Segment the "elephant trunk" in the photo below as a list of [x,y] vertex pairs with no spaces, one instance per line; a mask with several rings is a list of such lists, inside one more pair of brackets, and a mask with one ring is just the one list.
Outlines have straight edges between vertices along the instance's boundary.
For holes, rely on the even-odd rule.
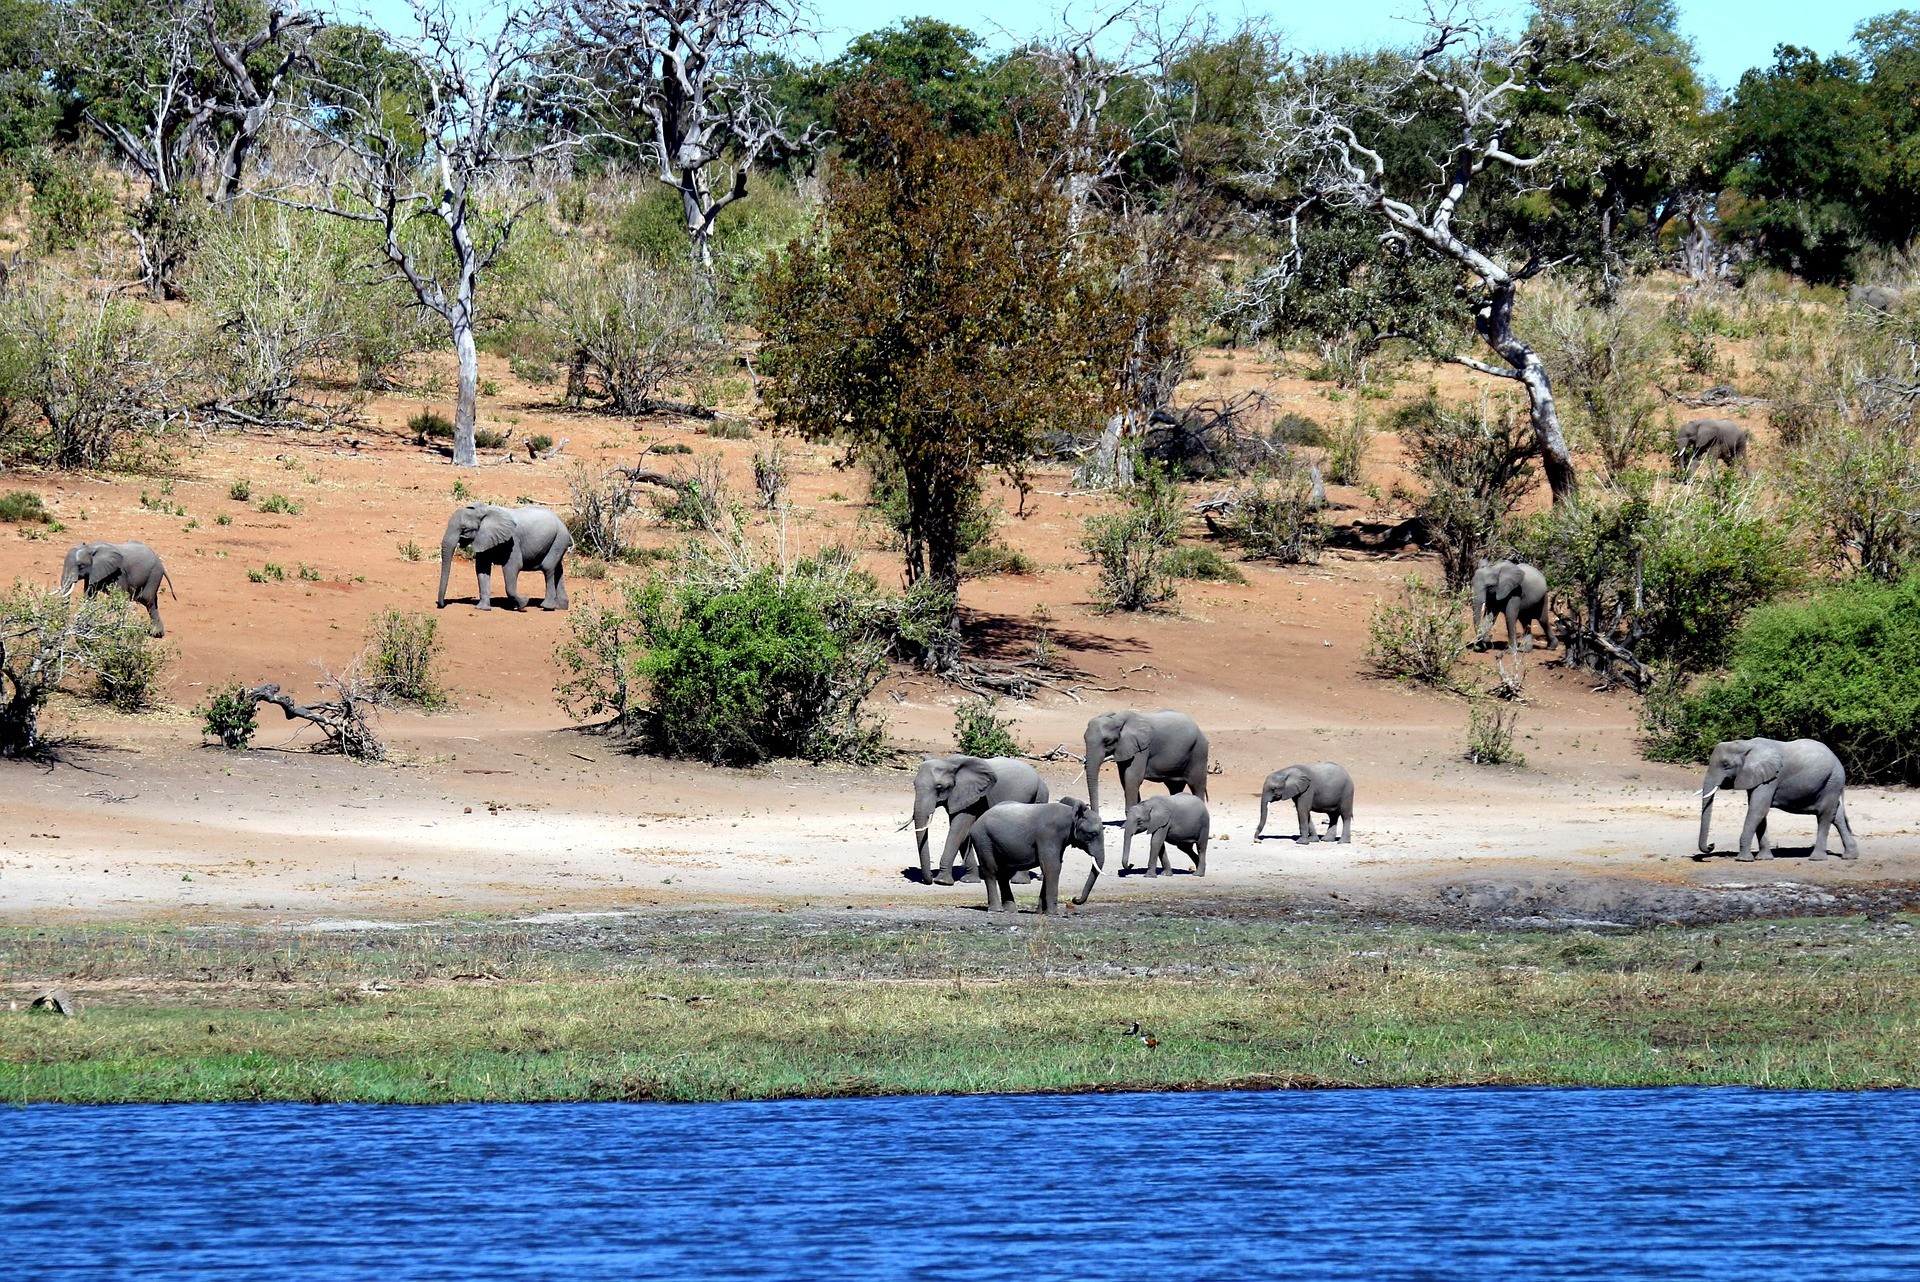
[[1711,853],[1715,847],[1709,839],[1715,789],[1710,788],[1703,792],[1698,843],[1698,848],[1701,853]]
[[451,570],[455,560],[459,544],[458,531],[451,527],[444,537],[441,547],[441,571],[436,605],[443,608],[446,604],[448,587]]
[[928,831],[934,806],[934,801],[930,790],[917,787],[912,819],[922,883],[930,883],[932,879],[929,848]]
[[1260,807],[1258,823],[1256,829],[1256,840],[1263,835],[1268,819],[1271,796],[1268,792],[1263,791],[1260,801]]
[[1089,733],[1085,740],[1085,780],[1087,787],[1087,803],[1098,816],[1099,811],[1098,788],[1099,772],[1105,756],[1104,740],[1096,733]]
[[1089,899],[1103,867],[1103,850],[1097,848],[1090,851],[1092,863],[1081,894],[1072,900],[1075,906],[1084,905]]

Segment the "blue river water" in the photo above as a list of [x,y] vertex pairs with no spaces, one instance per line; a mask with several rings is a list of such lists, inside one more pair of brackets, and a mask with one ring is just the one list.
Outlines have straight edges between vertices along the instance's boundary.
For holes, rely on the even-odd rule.
[[1848,1094],[1706,1090],[1484,1089],[887,1099],[734,1104],[385,1107],[266,1105],[0,1109],[0,1277],[363,1279],[1099,1279],[1914,1279],[1920,1271],[1920,1092]]

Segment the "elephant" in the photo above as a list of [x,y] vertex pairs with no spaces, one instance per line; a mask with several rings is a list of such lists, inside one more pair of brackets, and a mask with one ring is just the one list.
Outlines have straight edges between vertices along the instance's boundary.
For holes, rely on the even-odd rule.
[[1680,471],[1687,470],[1703,459],[1710,459],[1727,464],[1740,463],[1744,465],[1751,438],[1749,432],[1738,423],[1725,419],[1696,419],[1681,425],[1676,431],[1675,462]]
[[1701,794],[1701,814],[1698,847],[1702,856],[1715,850],[1709,838],[1715,792],[1730,787],[1748,791],[1748,807],[1737,856],[1738,861],[1773,858],[1767,831],[1768,812],[1773,808],[1796,814],[1814,814],[1819,819],[1811,859],[1826,860],[1829,826],[1838,827],[1845,860],[1858,859],[1858,848],[1847,817],[1844,802],[1845,768],[1831,749],[1817,740],[1801,739],[1786,742],[1764,738],[1720,742],[1711,752]]
[[471,543],[477,576],[477,610],[491,610],[491,570],[501,566],[507,598],[514,609],[524,608],[528,600],[516,594],[516,580],[521,571],[537,568],[544,576],[546,590],[540,606],[545,610],[565,610],[569,604],[564,582],[564,558],[574,542],[565,522],[552,511],[536,507],[510,508],[476,503],[458,508],[449,519],[443,539],[437,607],[446,607],[448,582],[457,548]]
[[1850,305],[1861,309],[1885,312],[1899,311],[1903,301],[1903,291],[1894,287],[1879,285],[1855,285],[1848,290],[1848,301]]
[[1523,637],[1530,649],[1532,644],[1532,625],[1538,622],[1547,648],[1554,644],[1552,633],[1545,620],[1548,589],[1545,577],[1540,570],[1529,564],[1507,559],[1492,563],[1481,562],[1470,585],[1477,646],[1484,649],[1489,645],[1496,617],[1506,617],[1509,649],[1518,650]]
[[[1353,784],[1349,772],[1334,762],[1293,765],[1273,772],[1264,783],[1260,798],[1260,814],[1255,836],[1256,841],[1263,839],[1270,802],[1292,800],[1295,804],[1299,827],[1296,841],[1300,844],[1332,839],[1336,819],[1341,825],[1341,844],[1350,844],[1353,803]],[[1315,813],[1327,815],[1328,823],[1324,836],[1316,838],[1313,817]]]
[[1036,868],[1041,872],[1040,913],[1048,913],[1056,909],[1063,853],[1070,846],[1089,852],[1092,862],[1082,893],[1072,901],[1076,906],[1086,903],[1104,866],[1104,828],[1096,808],[1071,796],[1047,803],[1005,803],[991,807],[973,824],[967,840],[986,886],[989,911],[1017,911],[1012,892],[1012,873]]
[[1173,710],[1147,714],[1131,711],[1095,715],[1085,728],[1085,771],[1089,805],[1098,813],[1098,778],[1101,765],[1110,757],[1118,767],[1126,809],[1130,809],[1140,801],[1140,787],[1145,780],[1164,783],[1172,794],[1188,790],[1203,801],[1207,798],[1208,740],[1190,716]]
[[[1032,766],[1018,758],[1000,757],[985,759],[964,754],[923,759],[915,778],[913,822],[922,883],[953,885],[953,863],[973,825],[991,806],[1009,802],[1044,803],[1050,799],[1049,787]],[[931,872],[927,831],[935,808],[943,809],[948,817],[948,830],[937,877]],[[976,871],[971,857],[966,858],[965,874],[970,877]]]
[[1136,834],[1146,834],[1152,839],[1145,868],[1149,874],[1157,876],[1170,870],[1165,847],[1171,844],[1187,853],[1194,861],[1195,875],[1205,877],[1207,845],[1210,832],[1210,814],[1206,802],[1196,796],[1182,794],[1146,798],[1128,809],[1123,838],[1122,876],[1131,871],[1130,858],[1131,841]]
[[118,588],[125,591],[134,602],[148,610],[154,637],[164,637],[165,630],[158,606],[158,594],[163,581],[176,601],[177,593],[159,556],[143,542],[131,541],[123,543],[94,542],[78,544],[69,550],[64,562],[61,581],[61,592],[68,594],[84,579],[86,596]]

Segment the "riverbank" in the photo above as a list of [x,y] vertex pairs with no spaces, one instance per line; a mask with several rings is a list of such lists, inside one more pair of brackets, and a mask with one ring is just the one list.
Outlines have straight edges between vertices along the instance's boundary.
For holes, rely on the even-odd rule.
[[[913,913],[726,911],[411,927],[289,931],[100,927],[0,931],[0,1014],[0,1098],[8,1102],[709,1100],[921,1093],[1474,1084],[1648,1085],[1739,1084],[1788,1088],[1870,1088],[1920,1085],[1920,936],[1906,915],[1757,921],[1624,932],[1447,929],[1390,921],[1231,918],[1159,912],[1014,925]],[[81,1004],[76,1019],[26,1009],[33,992],[58,983]]]

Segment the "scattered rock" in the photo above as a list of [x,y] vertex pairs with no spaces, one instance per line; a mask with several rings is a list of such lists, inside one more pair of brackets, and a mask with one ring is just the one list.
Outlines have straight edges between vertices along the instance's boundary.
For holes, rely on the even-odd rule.
[[30,1003],[30,1009],[45,1009],[52,1010],[67,1018],[75,1017],[79,1012],[78,1003],[66,989],[56,987],[44,991],[36,995]]

